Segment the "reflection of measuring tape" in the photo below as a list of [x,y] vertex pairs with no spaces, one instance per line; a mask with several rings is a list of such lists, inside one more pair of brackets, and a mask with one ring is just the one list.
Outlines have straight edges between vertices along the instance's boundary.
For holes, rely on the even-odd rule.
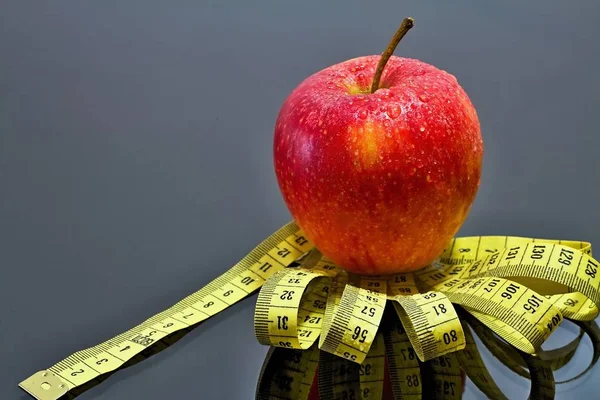
[[[68,392],[74,394],[99,381],[113,371],[163,349],[191,328],[261,288],[256,304],[255,329],[258,341],[272,346],[262,371],[256,398],[306,398],[317,369],[320,390],[334,398],[380,398],[386,357],[389,365],[393,391],[404,398],[437,397],[460,397],[462,391],[461,366],[480,389],[493,398],[501,395],[481,362],[468,328],[462,328],[466,320],[478,332],[483,323],[495,333],[483,339],[486,345],[499,349],[495,356],[535,382],[531,389],[545,396],[554,391],[552,368],[558,368],[570,360],[580,340],[554,352],[540,352],[540,346],[565,318],[580,321],[591,321],[597,316],[600,303],[600,273],[588,243],[505,237],[472,237],[454,239],[436,264],[418,272],[382,277],[361,277],[346,273],[321,256],[294,223],[289,223],[268,238],[228,271],[197,292],[132,329],[99,345],[77,352],[46,370],[38,372],[19,385],[40,400],[57,399]],[[598,353],[600,339],[592,323],[579,323],[591,338]],[[391,305],[401,324],[382,321],[387,303]]]

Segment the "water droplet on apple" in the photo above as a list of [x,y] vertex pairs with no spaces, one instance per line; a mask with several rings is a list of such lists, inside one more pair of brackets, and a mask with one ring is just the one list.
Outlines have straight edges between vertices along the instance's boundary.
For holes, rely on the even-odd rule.
[[389,127],[391,125],[391,121],[387,119],[383,121],[383,123],[385,127]]
[[368,116],[368,111],[365,109],[361,109],[358,114],[359,118],[364,119],[366,119]]
[[364,80],[365,76],[364,73],[358,73],[357,75],[357,79],[360,80]]
[[397,104],[391,104],[387,106],[387,114],[388,114],[390,118],[394,119],[398,117],[401,113],[401,109],[399,105]]
[[425,127],[424,126],[420,126],[419,130],[421,131],[419,132],[424,132],[425,131]]

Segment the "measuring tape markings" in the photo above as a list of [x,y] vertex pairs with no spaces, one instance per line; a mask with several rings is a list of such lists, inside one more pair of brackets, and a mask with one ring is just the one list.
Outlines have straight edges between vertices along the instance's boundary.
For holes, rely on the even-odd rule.
[[465,264],[495,253],[504,248],[523,245],[530,243],[542,243],[563,245],[580,251],[588,255],[592,255],[592,246],[590,243],[581,241],[561,240],[533,238],[513,236],[470,236],[466,237],[459,237],[452,239],[440,256],[440,261],[445,264]]
[[389,322],[387,329],[384,329],[384,339],[389,373],[393,392],[396,399],[419,400],[422,398],[422,379],[419,359],[413,347],[406,331],[398,318],[394,318],[393,322]]
[[[322,325],[322,332],[326,332],[328,334],[319,336],[319,348],[324,351],[333,352],[336,348],[336,344],[340,342],[343,336],[343,331],[336,329],[332,330],[333,315],[337,312],[344,288],[348,280],[348,275],[345,271],[336,275],[331,278],[329,284],[324,317]],[[326,341],[327,336],[329,336],[329,340]]]
[[552,304],[560,310],[564,317],[572,320],[591,321],[595,320],[598,315],[598,308],[591,300],[581,293],[577,292],[568,293],[546,296]]
[[365,360],[359,366],[359,375],[361,395],[361,399],[376,400],[381,400],[383,396],[383,390],[385,375],[386,361],[384,337],[382,333],[378,332]]
[[317,278],[324,278],[328,276],[325,272],[306,268],[292,268],[279,271],[272,276],[262,288],[258,297],[255,310],[255,333],[258,340],[261,344],[298,349],[308,349],[318,337],[320,330],[324,312],[319,306],[320,302],[315,306],[315,297],[320,296],[310,286]]
[[[487,257],[499,252],[499,251],[513,246],[526,245],[530,243],[554,243],[564,245],[580,251],[591,256],[591,245],[586,242],[565,241],[505,236],[477,236],[475,237],[462,237],[453,239],[443,252],[437,264],[416,273],[420,280],[426,279],[431,275],[438,272],[443,274],[436,279],[449,279],[443,272],[448,271],[455,274],[452,270],[456,267],[456,272],[464,268],[466,264],[471,264],[476,261],[480,262]],[[433,285],[435,281],[428,284]]]
[[306,400],[308,397],[317,366],[319,350],[313,347],[307,350],[300,350],[274,347],[270,347],[260,372],[256,394],[256,400],[286,399],[284,400]]
[[290,222],[261,243],[232,268],[195,293],[186,297],[168,309],[150,318],[133,328],[96,346],[76,352],[48,369],[37,373],[20,383],[20,387],[38,399],[56,399],[76,387],[84,384],[102,375],[115,370],[147,348],[173,332],[193,326],[228,307],[253,292],[276,271],[285,267],[313,247],[294,222]]
[[[347,275],[326,261],[319,261],[314,268],[289,269],[278,272],[262,288],[258,298],[255,317],[256,321],[255,326],[258,339],[263,344],[293,348],[308,348],[321,333],[320,348],[359,363],[364,359],[374,338],[381,318],[385,296],[377,291],[385,291],[385,280],[371,278],[357,278],[359,287],[339,281]],[[322,311],[323,300],[310,301],[313,291],[307,290],[310,283],[317,278],[336,278],[337,287],[343,288],[342,293],[330,293],[331,302],[325,303],[329,310]],[[313,332],[318,331],[311,340],[302,340],[297,329],[301,322],[317,324],[305,331],[307,336]],[[314,313],[305,315],[303,320],[298,321],[299,311]]]
[[[461,305],[469,311],[473,310],[478,318],[484,318],[491,329],[496,330],[500,335],[507,336],[507,340],[516,347],[531,353],[537,351],[546,338],[552,333],[562,320],[562,315],[554,306],[542,300],[542,296],[522,285],[518,285],[506,279],[489,277],[491,278],[453,279],[433,287],[434,290],[438,290],[446,294],[452,302]],[[509,331],[500,328],[496,321],[502,322],[501,327],[508,327]],[[531,301],[535,302],[535,307],[530,305]]]
[[320,398],[327,400],[340,399],[361,399],[360,373],[358,364],[349,360],[325,351],[320,351],[320,355],[318,369],[318,385]]
[[424,387],[423,398],[428,399],[461,399],[463,392],[463,381],[461,368],[455,353],[450,353],[443,356],[432,359],[422,364],[422,374],[424,381]]
[[[560,303],[560,297],[555,295],[549,299],[534,295],[521,304],[527,311],[536,312],[545,301],[558,310],[566,310],[567,315],[593,319],[597,314],[596,302],[600,299],[600,294],[597,289],[600,283],[596,267],[598,263],[585,253],[591,253],[591,247],[586,242],[575,242],[545,243],[539,240],[509,237],[476,238],[456,238],[441,257],[447,262],[462,253],[461,260],[470,261],[471,265],[458,265],[454,262],[437,268],[432,268],[418,275],[423,284],[446,293],[442,284],[449,282],[448,287],[459,282],[456,278],[489,276],[506,277],[518,282],[519,278],[535,278],[542,279],[544,283],[537,286],[542,288],[552,282],[567,286],[569,290],[580,293],[570,293],[563,297],[564,301]],[[513,339],[509,342],[527,352],[535,352],[536,343],[541,344],[545,338],[561,320],[560,315],[554,314],[553,320],[545,321],[550,330],[536,339],[521,330],[521,334],[527,338]],[[506,323],[506,316],[490,315],[495,318],[486,317],[486,321],[500,333],[499,325],[514,327],[514,323]],[[449,296],[453,302],[465,305],[470,309],[474,308],[489,314],[489,312],[466,302],[461,302],[459,296]],[[541,326],[537,320],[519,323],[520,328],[531,326]],[[591,307],[585,305],[581,293],[595,304]],[[490,253],[483,259],[471,260],[483,253]],[[501,335],[515,336],[513,330],[509,328],[510,332],[502,332]],[[505,323],[499,323],[493,319],[501,319]],[[523,259],[534,261],[524,264]],[[496,311],[497,306],[487,305]],[[579,308],[571,310],[578,302]],[[514,291],[516,285],[507,288]],[[492,297],[481,293],[483,298]],[[576,252],[572,249],[584,249]],[[512,293],[503,293],[506,297]],[[562,245],[568,243],[571,247]],[[513,246],[503,248],[498,246]],[[583,263],[585,268],[579,268]]]
[[329,283],[325,284],[321,282],[322,278],[317,278],[317,280],[312,282],[310,286],[307,290],[307,294],[302,298],[298,314],[299,323],[298,326],[299,337],[305,340],[309,340],[313,344],[318,338],[322,329],[322,321],[324,317],[324,311],[326,304],[327,296],[322,294],[324,289],[329,287]]
[[[535,290],[536,288],[545,289],[553,282],[568,287],[571,293],[562,294],[562,303],[558,299],[560,295],[553,295],[551,300],[565,317],[582,320],[594,320],[598,314],[597,302],[600,297],[598,290],[600,278],[597,273],[598,262],[591,258],[591,244],[584,242],[548,240],[514,237],[473,237],[473,238],[456,238],[442,256],[442,260],[449,261],[451,257],[460,257],[472,263],[467,268],[463,266],[445,265],[445,268],[432,269],[418,275],[430,285],[451,278],[453,274],[462,277],[499,276],[518,281],[533,277],[539,281],[527,280],[527,286]],[[533,262],[510,266],[509,261],[517,257],[522,245],[530,250],[527,259]],[[485,260],[464,256],[465,251],[477,258],[479,254],[488,254]],[[575,265],[579,265],[584,260],[585,268],[573,271]],[[546,251],[547,246],[558,247],[559,251]],[[504,248],[502,258],[498,252],[502,246],[513,246]],[[579,250],[574,255],[571,249]],[[590,280],[594,280],[593,285],[588,284]],[[550,253],[554,254],[554,259],[550,258]],[[579,292],[583,293],[588,297],[582,296]],[[541,285],[539,280],[544,280]]]
[[413,272],[406,274],[398,274],[388,278],[388,299],[392,300],[397,313],[420,360],[424,361],[462,348],[465,344],[461,326],[453,306],[447,297],[442,293],[437,292],[419,293]]
[[[518,281],[519,278],[536,278],[539,282],[533,281],[527,282],[535,290],[537,286],[542,289],[551,282],[566,286],[570,292],[579,292],[583,294],[598,306],[600,302],[600,274],[598,273],[599,263],[588,255],[580,251],[576,252],[572,248],[557,244],[538,244],[528,243],[523,246],[515,246],[504,249],[503,254],[498,253],[488,256],[474,272],[467,270],[462,273],[466,277],[496,276]],[[520,262],[510,263],[521,255]]]
[[396,297],[395,307],[399,317],[407,332],[409,338],[420,360],[425,361],[450,352],[462,349],[465,343],[464,335],[454,307],[448,298],[442,292],[427,292],[412,295]]
[[386,300],[386,279],[380,279],[376,277],[363,277],[349,276],[348,281],[343,287],[338,283],[335,290],[330,293],[331,301],[328,300],[325,316],[326,323],[324,324],[319,346],[323,350],[360,364],[365,359],[374,340],[385,308]]

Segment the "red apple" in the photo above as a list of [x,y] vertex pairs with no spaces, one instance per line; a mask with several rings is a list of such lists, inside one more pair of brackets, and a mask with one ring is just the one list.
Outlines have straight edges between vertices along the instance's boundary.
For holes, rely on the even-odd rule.
[[479,187],[483,154],[483,146],[478,117],[470,100],[453,75],[421,61],[393,56],[385,63],[381,80],[372,94],[370,89],[382,56],[366,56],[349,60],[326,68],[305,79],[286,99],[276,121],[274,137],[274,159],[276,175],[285,203],[296,222],[321,252],[341,267],[358,274],[387,274],[411,271],[424,267],[437,258],[465,220]]

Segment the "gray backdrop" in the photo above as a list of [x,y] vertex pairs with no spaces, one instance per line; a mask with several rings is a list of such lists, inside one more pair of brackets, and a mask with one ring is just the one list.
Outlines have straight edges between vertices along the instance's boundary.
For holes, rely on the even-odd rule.
[[[13,1],[0,2],[0,399],[27,399],[16,384],[37,370],[46,368],[73,352],[98,343],[131,327],[209,282],[290,218],[279,193],[273,171],[271,149],[273,124],[283,99],[304,77],[331,64],[360,55],[381,53],[403,16],[412,15],[417,22],[396,53],[421,59],[454,73],[474,101],[482,124],[486,154],[481,190],[461,234],[503,234],[588,240],[600,246],[600,204],[598,144],[600,7],[596,1],[358,1],[95,1]],[[171,348],[118,374],[80,397],[84,399],[251,399],[266,349],[253,338],[253,297],[208,321]],[[558,398],[597,394],[600,365],[585,379],[558,388]],[[528,383],[495,364],[490,368],[510,398],[524,398]],[[580,370],[591,355],[586,341],[573,365],[560,378]],[[483,399],[483,395],[470,385],[466,399]],[[563,339],[574,334],[570,327],[559,333]]]

